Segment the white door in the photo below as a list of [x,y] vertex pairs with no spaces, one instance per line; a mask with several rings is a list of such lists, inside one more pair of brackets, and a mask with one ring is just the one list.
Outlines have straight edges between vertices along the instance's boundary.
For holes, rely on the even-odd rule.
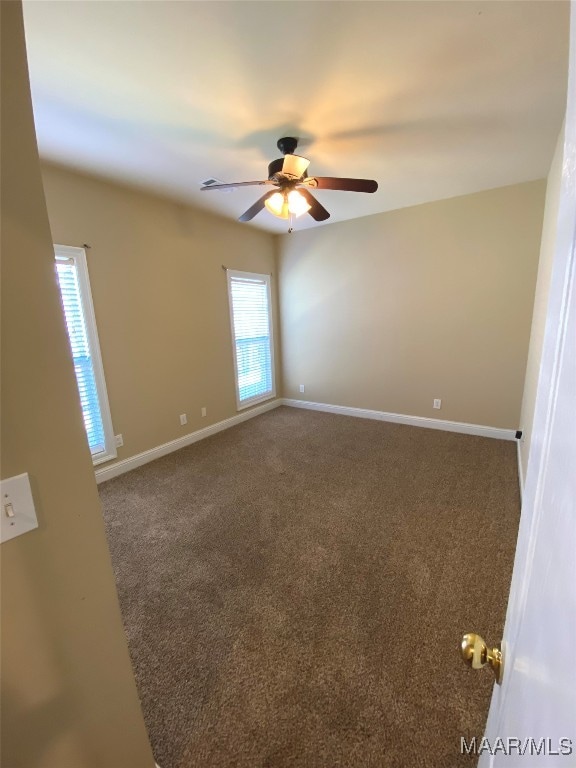
[[518,542],[503,640],[504,674],[502,686],[495,685],[479,765],[483,768],[529,768],[571,768],[576,765],[576,285],[575,280],[576,212],[576,6],[572,1],[569,83],[561,193],[547,321]]

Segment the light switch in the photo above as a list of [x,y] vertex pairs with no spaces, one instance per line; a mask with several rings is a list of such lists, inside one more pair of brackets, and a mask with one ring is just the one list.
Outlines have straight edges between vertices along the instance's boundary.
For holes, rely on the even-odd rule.
[[0,481],[0,505],[1,539],[2,543],[37,528],[38,524],[28,474],[24,473],[20,475]]

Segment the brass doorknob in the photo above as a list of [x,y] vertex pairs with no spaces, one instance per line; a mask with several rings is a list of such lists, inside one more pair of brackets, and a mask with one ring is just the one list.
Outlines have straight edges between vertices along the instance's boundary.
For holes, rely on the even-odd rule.
[[491,649],[487,645],[483,638],[479,634],[473,633],[468,633],[463,636],[461,644],[461,655],[463,659],[468,665],[474,669],[479,669],[488,664],[494,672],[497,684],[501,684],[503,676],[503,662],[502,653],[499,645]]

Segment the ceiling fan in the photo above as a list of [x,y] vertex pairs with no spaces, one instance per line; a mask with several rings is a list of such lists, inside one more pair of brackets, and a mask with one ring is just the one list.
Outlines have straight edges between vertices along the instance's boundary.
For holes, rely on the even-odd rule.
[[307,213],[317,221],[327,220],[331,215],[310,193],[309,189],[321,189],[373,193],[378,189],[378,183],[373,180],[332,177],[320,177],[308,176],[307,171],[310,161],[294,153],[299,139],[292,137],[285,137],[278,140],[277,145],[284,157],[271,162],[268,167],[268,180],[231,183],[206,183],[201,187],[201,191],[231,189],[246,186],[259,186],[266,185],[274,187],[262,196],[243,214],[238,218],[240,222],[249,222],[264,208],[279,218],[290,220],[290,233],[293,217]]

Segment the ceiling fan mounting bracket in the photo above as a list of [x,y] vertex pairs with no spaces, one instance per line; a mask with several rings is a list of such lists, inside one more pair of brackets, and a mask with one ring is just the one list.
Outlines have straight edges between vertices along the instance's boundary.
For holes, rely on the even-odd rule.
[[284,155],[289,154],[293,154],[297,148],[298,142],[298,138],[292,137],[282,137],[277,142],[277,147]]

